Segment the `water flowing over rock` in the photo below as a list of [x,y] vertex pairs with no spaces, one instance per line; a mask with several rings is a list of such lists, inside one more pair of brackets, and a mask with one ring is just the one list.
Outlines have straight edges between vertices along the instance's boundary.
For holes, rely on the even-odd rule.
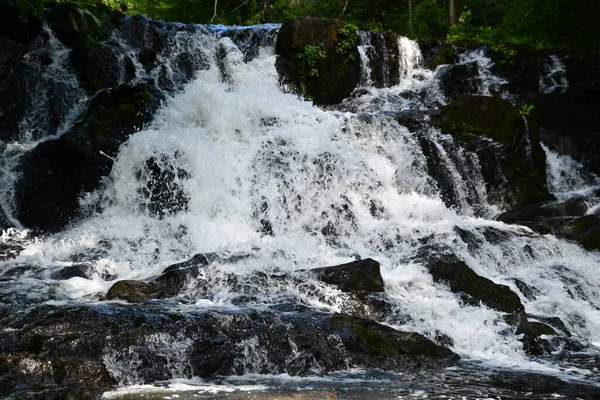
[[86,399],[160,396],[218,396],[267,395],[299,386],[322,393],[355,394],[399,399],[424,395],[546,399],[546,393],[591,399],[598,393],[600,310],[599,250],[600,182],[593,152],[597,85],[595,63],[517,46],[485,46],[421,43],[390,33],[356,31],[338,21],[306,18],[279,25],[244,27],[188,25],[110,13],[97,25],[71,3],[58,3],[40,24],[10,35],[0,28],[0,322],[0,398]]

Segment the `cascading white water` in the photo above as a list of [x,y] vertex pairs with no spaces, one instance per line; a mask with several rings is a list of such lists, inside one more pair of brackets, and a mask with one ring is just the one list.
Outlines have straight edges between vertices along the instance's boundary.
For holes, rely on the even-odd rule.
[[490,57],[486,56],[482,49],[478,49],[460,55],[459,60],[461,64],[465,64],[474,63],[478,72],[478,78],[480,81],[477,94],[484,96],[498,96],[505,97],[509,94],[503,90],[503,86],[508,82],[506,80],[492,73],[491,69],[494,64]]
[[547,177],[549,190],[560,199],[566,199],[578,195],[586,196],[598,188],[600,184],[600,178],[594,174],[585,171],[582,165],[568,156],[559,154],[551,150],[542,143],[542,147],[546,155],[547,165]]
[[544,75],[540,76],[539,87],[540,92],[546,94],[558,94],[566,92],[568,88],[568,82],[566,74],[566,68],[565,66],[557,55],[551,55],[548,59],[544,60]]
[[[477,217],[473,207],[447,208],[427,174],[426,161],[415,134],[381,111],[425,108],[442,101],[433,81],[433,72],[422,68],[414,42],[401,38],[403,79],[397,87],[377,90],[369,87],[369,97],[350,107],[346,103],[337,111],[326,111],[279,88],[272,47],[261,47],[257,57],[249,61],[230,38],[200,31],[185,37],[208,64],[180,93],[168,99],[148,128],[133,135],[122,147],[104,187],[82,199],[82,205],[102,210],[61,234],[28,242],[20,256],[3,267],[27,263],[41,266],[45,279],[53,269],[74,263],[77,255],[86,254],[96,273],[90,280],[78,277],[59,283],[24,278],[19,284],[30,299],[50,297],[52,302],[93,299],[96,294],[105,293],[116,279],[140,279],[157,275],[167,266],[198,253],[214,252],[219,255],[177,299],[190,308],[234,307],[238,296],[251,293],[254,308],[290,300],[322,310],[346,311],[352,299],[340,291],[315,280],[301,287],[292,280],[273,280],[257,285],[248,278],[257,271],[283,273],[348,262],[357,256],[379,260],[388,296],[396,310],[386,323],[399,328],[418,331],[430,337],[440,333],[452,339],[452,349],[464,357],[513,366],[527,363],[522,346],[500,313],[483,306],[466,306],[446,286],[434,283],[424,267],[410,260],[422,244],[432,242],[451,247],[474,271],[519,293],[515,278],[536,288],[536,299],[521,298],[530,313],[560,317],[577,338],[600,346],[600,279],[597,273],[599,253],[586,253],[572,243]],[[188,200],[186,208],[160,218],[148,211],[146,160],[153,157],[169,168],[186,171],[173,182]],[[482,247],[474,253],[456,232],[457,226],[481,239]],[[490,244],[483,233],[490,226],[508,238]],[[115,354],[107,353],[105,361],[117,371],[124,366]],[[246,283],[242,291],[230,286],[226,277],[234,275]],[[181,346],[170,338],[156,337],[156,346]],[[485,94],[500,81],[490,78]],[[128,376],[123,383],[135,383],[135,376]],[[250,342],[244,344],[244,351],[252,351]],[[426,93],[420,98],[411,95],[417,92]]]

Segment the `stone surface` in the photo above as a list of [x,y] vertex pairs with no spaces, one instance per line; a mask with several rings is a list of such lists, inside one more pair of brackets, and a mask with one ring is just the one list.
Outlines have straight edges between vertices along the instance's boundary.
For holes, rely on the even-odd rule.
[[21,160],[22,175],[16,184],[16,201],[18,205],[18,219],[27,227],[38,228],[44,231],[58,231],[79,216],[79,199],[84,193],[93,191],[100,186],[103,177],[109,174],[120,145],[133,133],[142,128],[145,123],[149,122],[158,106],[160,98],[149,86],[142,84],[134,87],[123,85],[97,96],[91,103],[85,116],[70,130],[57,139],[45,141],[23,156]]
[[330,284],[335,285],[341,290],[345,292],[359,293],[372,292],[384,292],[384,283],[380,273],[379,262],[369,258],[368,259],[360,260],[336,266],[312,269],[311,272],[315,273],[320,281]]
[[[348,97],[360,81],[360,59],[356,45],[346,51],[339,51],[339,46],[341,42],[340,29],[344,23],[337,20],[329,20],[310,17],[303,17],[283,24],[279,31],[276,50],[278,56],[276,65],[283,83],[294,86],[297,92],[303,94],[318,104],[335,104]],[[303,55],[307,46],[321,46],[325,57],[314,59],[314,66],[309,66]],[[318,72],[311,75],[313,69]]]
[[[175,370],[180,377],[197,376],[207,380],[222,375],[239,375],[254,373],[309,375],[353,368],[376,368],[409,372],[455,365],[459,358],[445,347],[437,345],[418,333],[399,331],[372,321],[341,314],[254,311],[208,312],[171,312],[151,306],[128,306],[117,304],[103,304],[98,306],[62,307],[44,306],[33,311],[38,317],[32,318],[30,314],[13,316],[9,326],[15,329],[0,332],[0,346],[3,374],[0,380],[0,395],[7,395],[17,383],[23,391],[41,387],[61,387],[81,379],[80,389],[98,388],[126,382],[129,377],[118,374],[122,367],[134,374],[137,384],[172,379]],[[42,371],[50,365],[61,366],[49,374]],[[248,352],[255,353],[260,348],[260,357],[247,357]]]
[[458,258],[447,249],[430,246],[425,246],[419,250],[415,261],[422,263],[431,274],[435,282],[447,284],[452,292],[459,294],[461,299],[467,304],[476,305],[481,303],[490,308],[509,313],[521,312],[524,308],[519,298],[508,286],[498,284],[476,273],[463,261]]
[[506,100],[491,97],[477,96],[466,96],[443,107],[441,113],[433,116],[434,125],[439,126],[443,133],[450,134],[470,151],[474,151],[479,158],[482,174],[485,181],[489,202],[507,208],[550,200],[554,197],[549,193],[546,182],[546,156],[540,144],[540,133],[534,118],[530,117],[525,118],[519,115],[519,109]]

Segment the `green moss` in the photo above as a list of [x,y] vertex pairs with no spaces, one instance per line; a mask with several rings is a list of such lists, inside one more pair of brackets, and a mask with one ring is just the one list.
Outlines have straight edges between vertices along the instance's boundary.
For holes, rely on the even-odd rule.
[[356,324],[352,326],[354,332],[368,347],[371,353],[384,356],[389,356],[396,355],[398,352],[390,342],[380,333],[374,330],[368,329]]
[[370,354],[376,356],[391,356],[398,355],[398,351],[382,333],[376,330],[367,328],[357,323],[358,320],[349,316],[337,315],[332,318],[332,322],[335,327],[351,329],[352,333],[368,348]]
[[510,144],[516,134],[518,125],[517,119],[518,115],[518,109],[509,102],[498,98],[478,96],[470,96],[448,104],[443,109],[442,118],[438,119],[439,125],[445,133],[448,133],[460,140],[466,141],[470,145],[472,141],[476,136],[483,136],[504,144]]

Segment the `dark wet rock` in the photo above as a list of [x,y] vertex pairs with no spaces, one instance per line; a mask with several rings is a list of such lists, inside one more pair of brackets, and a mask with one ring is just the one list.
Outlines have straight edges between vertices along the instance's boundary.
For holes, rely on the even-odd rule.
[[[74,3],[57,3],[53,4],[47,15],[46,20],[60,41],[71,48],[76,48],[88,50],[92,50],[96,45],[97,41],[107,37],[108,33],[106,25],[96,17],[96,21],[89,13],[81,12],[78,6]],[[96,13],[103,19],[100,13]]]
[[133,303],[142,302],[160,297],[164,297],[159,287],[156,283],[133,280],[123,280],[115,283],[108,291],[106,297],[107,300],[112,300],[116,299],[125,300]]
[[544,59],[546,56],[543,52],[526,45],[503,44],[486,48],[486,53],[490,58],[494,64],[491,71],[503,78],[507,81],[506,86],[507,90],[512,93],[524,95],[537,92],[539,89],[539,81],[544,72]]
[[461,97],[462,96],[468,94],[474,95],[478,93],[482,83],[479,77],[478,63],[474,61],[468,63],[444,65],[439,68],[436,72],[436,78],[439,80],[440,88],[448,100],[451,101]]
[[19,139],[19,123],[23,120],[27,107],[27,102],[26,89],[28,85],[28,80],[24,73],[23,56],[26,51],[25,47],[8,38],[0,37],[0,93],[12,93],[11,97],[7,95],[0,96],[0,141],[10,142]]
[[426,67],[434,71],[439,66],[446,64],[455,64],[459,62],[458,51],[455,45],[450,43],[434,43],[423,41],[419,41],[419,45],[421,49]]
[[177,165],[177,161],[180,157],[177,152],[172,158],[162,153],[160,156],[153,156],[146,160],[144,168],[138,172],[138,179],[144,178],[147,182],[141,193],[144,200],[143,203],[149,213],[153,215],[161,218],[168,215],[173,215],[182,211],[186,211],[189,199],[183,188],[183,181],[189,178],[189,174],[182,168]]
[[6,38],[21,45],[27,45],[32,39],[34,37],[41,32],[42,28],[41,20],[33,12],[26,15],[16,7],[15,2],[4,2],[0,3],[0,38]]
[[100,94],[92,101],[85,116],[69,131],[57,139],[45,141],[21,158],[21,177],[16,183],[16,201],[18,205],[18,218],[26,227],[35,227],[45,231],[58,231],[79,215],[79,197],[100,187],[103,178],[109,174],[120,146],[133,133],[142,128],[145,123],[149,122],[160,101],[160,97],[146,83],[133,87],[122,85],[115,89]]
[[147,48],[143,48],[138,54],[138,60],[144,67],[146,71],[146,72],[150,72],[155,67],[155,63],[157,58],[157,54],[151,49]]
[[311,271],[317,275],[318,279],[328,284],[336,285],[341,290],[345,292],[359,293],[372,292],[384,292],[384,284],[381,276],[379,263],[372,259],[368,258],[363,260],[359,260],[345,264],[329,267],[312,269]]
[[537,296],[540,292],[536,289],[531,287],[526,283],[523,281],[519,279],[513,278],[512,280],[515,284],[521,293],[526,298],[531,301],[536,300],[536,294]]
[[549,354],[553,349],[549,342],[544,336],[555,336],[556,334],[555,330],[550,326],[540,322],[524,319],[518,326],[515,335],[524,335],[520,340],[523,344],[524,350],[527,354],[534,355],[538,355]]
[[570,337],[571,335],[570,331],[566,327],[564,323],[560,318],[556,317],[549,317],[530,314],[526,314],[527,318],[537,320],[543,323],[552,327],[556,330],[560,331],[564,336]]
[[453,292],[457,293],[466,304],[477,305],[482,303],[488,307],[508,313],[521,312],[524,308],[518,296],[508,286],[497,284],[490,280],[477,274],[463,261],[446,249],[433,246],[426,246],[420,249],[415,260],[423,264],[431,274],[435,282],[447,284]]
[[121,72],[124,68],[120,59],[121,51],[116,46],[103,43],[99,43],[90,50],[79,47],[74,48],[71,54],[71,63],[80,79],[82,86],[87,89],[89,93],[93,94],[100,90],[114,87],[118,85],[121,77]]
[[23,249],[23,247],[16,243],[8,243],[0,242],[0,261],[5,261],[17,257]]
[[504,99],[480,96],[467,96],[445,106],[440,114],[432,116],[434,123],[445,133],[450,134],[470,151],[474,151],[478,156],[490,203],[509,208],[516,206],[551,200],[553,196],[548,192],[546,181],[546,157],[539,140],[539,130],[533,118],[519,116],[519,109]]
[[566,395],[570,398],[595,399],[598,393],[598,388],[594,386],[564,381],[557,377],[535,373],[523,372],[504,372],[492,376],[492,383],[496,386],[513,390],[520,393],[525,397],[530,393],[537,394],[551,394]]
[[[312,17],[303,17],[283,24],[279,31],[276,47],[276,52],[278,56],[276,65],[283,84],[294,86],[296,91],[305,95],[311,99],[317,104],[335,104],[349,96],[360,80],[360,59],[356,45],[358,44],[358,35],[348,38],[342,37],[340,29],[343,25],[342,21],[320,19]],[[324,57],[309,57],[311,61],[307,60],[305,50],[309,46],[321,46]],[[355,39],[352,45],[347,48],[340,47],[342,43]],[[314,62],[313,66],[308,64]]]
[[364,34],[368,35],[368,44],[365,48],[366,54],[370,62],[369,66],[371,70],[370,80],[373,86],[378,88],[391,87],[400,83],[401,76],[400,75],[399,49],[398,42],[399,36],[391,32],[365,32]]
[[[55,399],[90,399],[97,398],[101,391],[114,387],[117,382],[108,372],[102,360],[93,360],[77,357],[64,357],[48,355],[33,355],[29,353],[22,353],[8,352],[0,355],[0,368],[3,372],[0,382],[0,395],[20,393],[25,399],[28,391],[24,388],[47,387],[53,394],[47,398]],[[65,389],[56,390],[57,386]]]
[[95,271],[93,267],[88,264],[80,263],[60,268],[56,270],[51,273],[50,278],[56,280],[65,280],[70,279],[74,277],[79,277],[89,279]]
[[543,141],[550,149],[564,155],[568,155],[583,165],[587,171],[600,175],[600,61],[597,55],[588,55],[584,56],[559,56],[566,69],[566,79],[568,86],[556,92],[546,94],[538,93],[532,102],[539,111],[540,125],[542,129]]
[[[377,368],[409,372],[430,368],[435,369],[455,364],[459,358],[445,347],[436,344],[417,333],[399,331],[372,321],[340,314],[265,311],[211,312],[172,313],[148,306],[143,307],[118,304],[106,304],[89,307],[42,307],[26,315],[14,315],[9,325],[14,329],[0,332],[0,352],[5,373],[0,381],[0,394],[5,395],[17,384],[24,388],[67,385],[79,378],[82,389],[116,385],[115,378],[127,381],[128,377],[117,374],[125,368],[140,383],[147,383],[179,377],[198,376],[202,378],[253,373],[304,375],[356,368]],[[41,375],[36,369],[57,365],[52,374]],[[18,366],[23,359],[34,360],[29,369]],[[260,358],[246,356],[260,348]]]
[[588,250],[600,250],[600,217],[596,215],[586,215],[570,222],[558,233],[561,235],[569,239],[577,241],[579,243]]
[[496,219],[506,223],[516,223],[524,221],[542,221],[547,218],[567,217],[584,216],[588,209],[586,200],[580,197],[576,197],[562,202],[556,202],[558,201],[530,205],[514,209],[501,214]]

